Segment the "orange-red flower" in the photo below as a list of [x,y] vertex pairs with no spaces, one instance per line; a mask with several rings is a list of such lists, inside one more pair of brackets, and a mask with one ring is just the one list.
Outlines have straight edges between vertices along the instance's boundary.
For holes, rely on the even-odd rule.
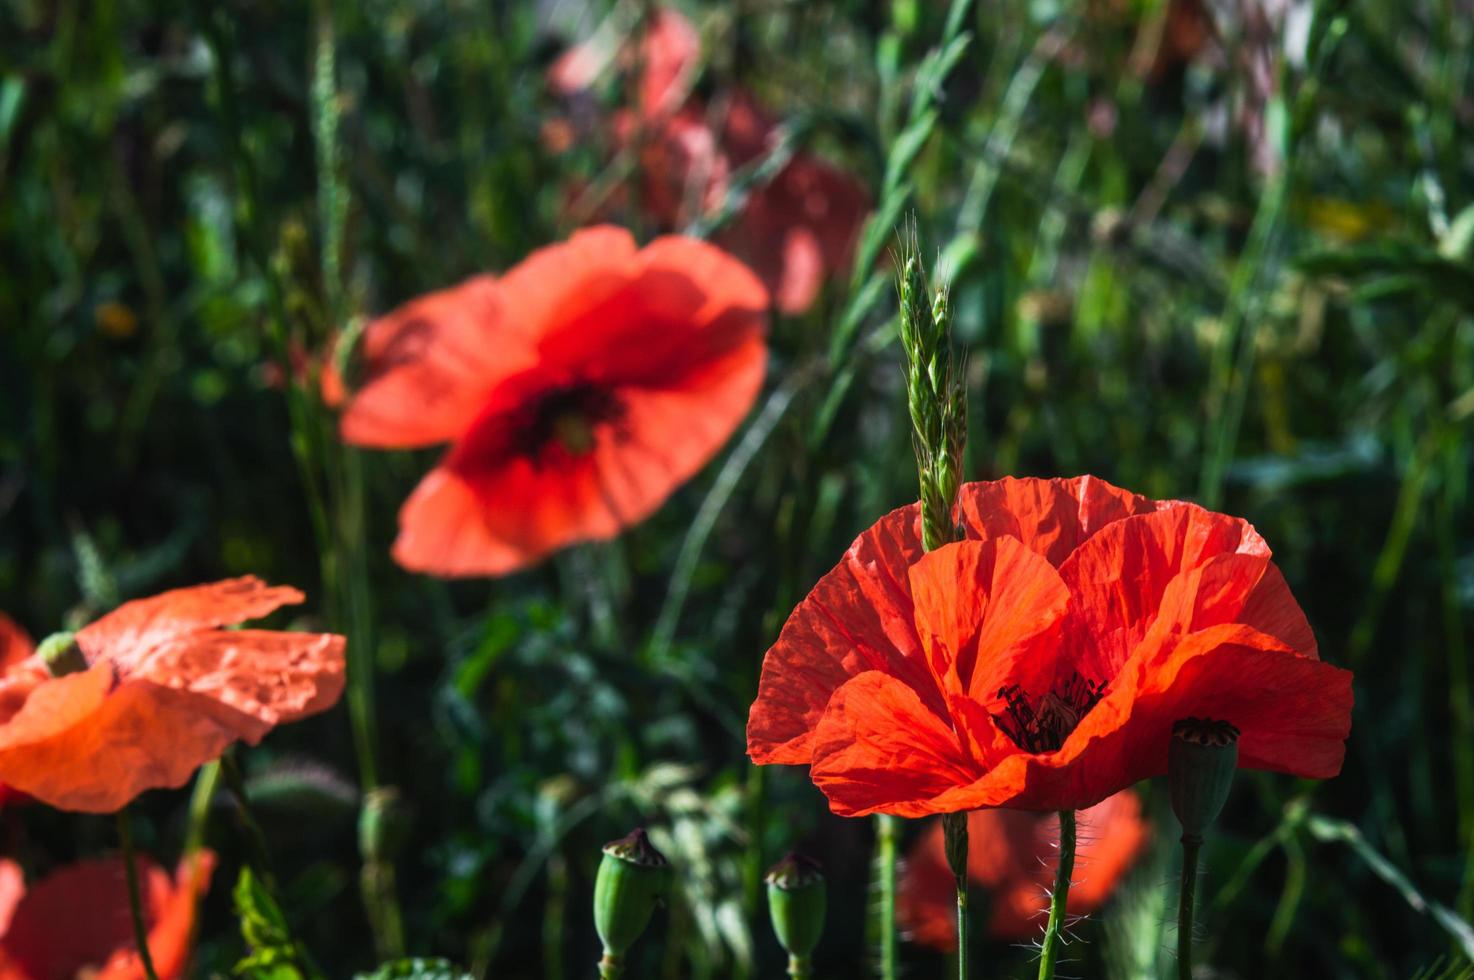
[[1086,808],[1141,779],[1165,773],[1171,724],[1189,715],[1227,720],[1240,729],[1240,766],[1324,779],[1339,772],[1350,725],[1351,674],[1318,661],[1313,633],[1259,534],[1247,522],[1179,501],[1151,501],[1090,477],[1067,480],[1005,480],[964,486],[958,516],[968,539],[922,555],[916,505],[895,510],[865,532],[792,614],[767,656],[748,726],[748,752],[756,763],[811,764],[811,777],[842,816],[884,812],[910,817],[996,806],[1049,810]]
[[666,237],[639,250],[627,231],[607,226],[584,230],[566,242],[537,251],[499,279],[486,275],[411,302],[368,326],[363,349],[374,371],[341,416],[341,433],[348,442],[381,447],[413,447],[449,442],[452,448],[405,502],[393,556],[405,568],[447,576],[509,573],[573,542],[608,538],[647,516],[716,452],[748,412],[760,388],[766,360],[765,329],[766,290],[745,266],[714,246],[690,238]]
[[[605,37],[572,48],[549,71],[550,85],[562,95],[574,95],[588,88],[611,61],[637,73],[635,106],[613,116],[614,143],[622,150],[635,150],[642,175],[640,207],[663,228],[677,228],[715,208],[727,195],[731,173],[769,153],[780,128],[749,92],[739,87],[706,101],[690,95],[700,59],[700,39],[694,27],[678,12],[666,9],[653,14],[639,43],[614,52]],[[799,152],[767,183],[753,190],[741,211],[716,240],[752,265],[772,293],[775,305],[785,313],[799,313],[810,307],[827,277],[846,271],[870,203],[859,181],[810,153]]]
[[[142,980],[144,973],[132,930],[124,865],[120,858],[88,860],[60,869],[28,889],[15,862],[0,859],[0,980],[70,980],[81,976],[94,980]],[[198,902],[208,888],[215,861],[213,853],[202,851],[183,861],[173,878],[145,858],[137,861],[149,952],[160,980],[172,980],[185,976],[194,939]]]
[[325,710],[337,701],[344,684],[344,638],[339,635],[219,628],[265,615],[282,606],[303,601],[302,593],[247,577],[171,591],[125,604],[74,634],[85,668],[53,677],[37,653],[0,672],[0,781],[61,809],[94,812],[116,811],[145,789],[181,786],[202,763],[218,757],[234,740],[256,744],[273,726]]
[[[1037,937],[1049,907],[1048,893],[1058,866],[1058,814],[1008,809],[985,809],[968,814],[969,845],[968,874],[970,881],[986,890],[986,928],[991,937],[1006,941],[1022,941]],[[1088,915],[1103,906],[1148,840],[1148,827],[1141,817],[1140,800],[1128,789],[1076,814],[1078,841],[1068,905],[1070,915]],[[943,826],[935,820],[909,853],[899,888],[897,914],[905,934],[913,941],[945,951],[956,949],[955,883],[946,858]]]

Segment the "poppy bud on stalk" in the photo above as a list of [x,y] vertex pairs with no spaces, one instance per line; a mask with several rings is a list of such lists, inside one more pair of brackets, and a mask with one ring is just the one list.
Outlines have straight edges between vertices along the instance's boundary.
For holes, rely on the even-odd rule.
[[1228,722],[1186,717],[1174,724],[1169,748],[1168,771],[1169,792],[1172,806],[1182,826],[1184,842],[1201,842],[1203,833],[1219,815],[1230,791],[1238,761],[1238,729]]
[[1178,912],[1178,975],[1181,980],[1192,980],[1192,941],[1198,852],[1203,840],[1203,833],[1219,815],[1230,791],[1238,760],[1239,729],[1228,722],[1188,717],[1174,723],[1169,747],[1168,779],[1171,804],[1182,826],[1183,863]]
[[620,977],[624,972],[624,955],[645,930],[656,905],[661,901],[668,887],[671,870],[665,858],[652,844],[643,828],[637,828],[626,836],[605,845],[594,888],[594,915],[596,929],[603,945],[603,955],[599,964],[600,976],[604,980]]
[[824,878],[819,863],[796,852],[791,852],[770,868],[765,877],[767,888],[771,921],[779,942],[790,957],[788,971],[790,978],[812,977],[811,956],[822,934],[826,914],[827,894]]
[[37,654],[53,677],[86,671],[89,666],[75,639],[75,634],[71,632],[60,632],[52,634],[44,639],[37,649]]

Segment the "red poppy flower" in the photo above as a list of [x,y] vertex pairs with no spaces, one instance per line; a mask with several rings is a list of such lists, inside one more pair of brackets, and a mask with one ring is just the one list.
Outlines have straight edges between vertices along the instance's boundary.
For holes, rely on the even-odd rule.
[[748,727],[748,752],[756,763],[811,764],[811,775],[839,815],[889,812],[908,817],[997,806],[1047,810],[1086,808],[1141,779],[1165,773],[1171,724],[1189,715],[1227,720],[1240,728],[1240,766],[1324,779],[1339,772],[1350,724],[1351,674],[1318,661],[1312,632],[1258,533],[1247,522],[1180,501],[1150,501],[1090,477],[1067,480],[1005,480],[964,486],[958,515],[968,540],[922,555],[917,505],[892,512],[863,534],[793,613],[767,657]]
[[302,593],[247,577],[176,590],[126,604],[77,632],[74,640],[86,668],[53,677],[37,654],[0,673],[0,780],[55,807],[86,812],[116,811],[145,789],[181,786],[202,763],[218,757],[236,739],[256,744],[273,726],[325,710],[337,701],[344,683],[344,638],[337,635],[219,628],[265,615],[282,606],[303,601]]
[[[1058,817],[1056,813],[988,808],[968,814],[969,844],[968,875],[971,882],[987,890],[987,931],[993,938],[1013,942],[1036,938],[1049,909],[1048,895],[1058,864]],[[1078,843],[1068,905],[1070,915],[1089,915],[1103,906],[1148,840],[1148,827],[1141,817],[1140,800],[1129,789],[1077,814]],[[897,915],[904,932],[912,941],[944,951],[956,950],[955,883],[946,858],[942,822],[934,821],[910,852],[898,890]]]
[[[640,207],[663,228],[678,228],[717,207],[727,194],[731,172],[769,153],[778,134],[778,124],[748,92],[738,87],[707,103],[689,95],[700,58],[699,36],[688,20],[673,10],[661,10],[653,17],[638,47],[629,44],[624,58],[610,55],[608,38],[598,38],[569,50],[549,72],[552,89],[567,96],[588,88],[611,61],[638,72],[635,108],[615,114],[612,128],[617,149],[636,151],[642,175]],[[750,263],[772,293],[776,307],[794,315],[810,307],[827,277],[846,272],[870,202],[858,180],[809,153],[797,153],[772,180],[751,193],[743,209],[716,240]]]
[[[79,976],[97,980],[142,980],[144,972],[134,939],[124,866],[120,858],[88,860],[58,870],[27,890],[21,882],[20,868],[10,861],[0,862],[0,980],[70,980]],[[145,858],[136,861],[150,954],[160,980],[184,977],[193,945],[198,902],[207,890],[215,862],[213,853],[202,851],[182,862],[173,878]],[[11,904],[9,917],[3,907],[7,897]]]
[[[0,613],[0,678],[4,677],[6,671],[11,667],[25,660],[34,653],[34,645],[29,635],[16,623],[4,613]],[[0,781],[0,808],[26,802],[30,797]],[[0,897],[3,897],[3,889],[0,889]]]
[[347,442],[383,447],[410,447],[449,442],[452,447],[403,505],[394,556],[405,568],[447,576],[509,573],[573,542],[608,538],[647,516],[713,456],[747,414],[761,385],[765,364],[765,289],[746,267],[716,247],[693,239],[668,236],[639,249],[625,230],[597,226],[535,253],[498,280],[486,275],[411,302],[369,326],[364,339],[366,354],[380,366],[344,410],[340,429]]

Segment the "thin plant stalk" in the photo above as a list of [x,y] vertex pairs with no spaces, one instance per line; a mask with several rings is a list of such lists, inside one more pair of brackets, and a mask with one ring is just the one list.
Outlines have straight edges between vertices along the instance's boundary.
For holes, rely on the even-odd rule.
[[1038,980],[1053,980],[1063,942],[1063,933],[1066,923],[1066,912],[1076,850],[1076,812],[1066,810],[1059,813],[1060,830],[1059,851],[1059,863],[1051,899],[1049,916],[1042,945]]
[[217,759],[202,765],[197,774],[188,811],[187,826],[183,850],[186,856],[192,855],[203,846],[209,818],[210,809],[220,778],[220,764]]
[[1194,930],[1195,896],[1199,853],[1202,841],[1198,838],[1184,836],[1182,840],[1183,862],[1179,896],[1178,917],[1178,962],[1177,971],[1179,980],[1192,980],[1192,946]]
[[883,980],[896,980],[898,967],[897,931],[895,927],[897,887],[897,844],[899,833],[899,818],[880,813],[876,818],[876,875],[879,895],[880,941],[880,974]]
[[956,922],[958,949],[957,954],[957,975],[960,980],[965,980],[969,975],[968,879],[965,873],[956,876]]
[[137,952],[147,980],[159,980],[152,958],[148,943],[148,935],[143,912],[130,819],[126,807],[117,812],[117,825],[125,871],[130,913]]

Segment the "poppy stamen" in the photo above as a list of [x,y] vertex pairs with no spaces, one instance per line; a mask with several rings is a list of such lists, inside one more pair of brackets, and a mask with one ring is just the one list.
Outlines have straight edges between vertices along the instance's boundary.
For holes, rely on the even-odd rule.
[[1073,671],[1062,685],[1031,704],[1027,694],[1019,684],[1006,685],[999,689],[997,696],[1005,701],[1005,713],[992,715],[996,724],[1020,748],[1031,753],[1040,754],[1058,750],[1083,718],[1103,696],[1106,684],[1092,681]]

